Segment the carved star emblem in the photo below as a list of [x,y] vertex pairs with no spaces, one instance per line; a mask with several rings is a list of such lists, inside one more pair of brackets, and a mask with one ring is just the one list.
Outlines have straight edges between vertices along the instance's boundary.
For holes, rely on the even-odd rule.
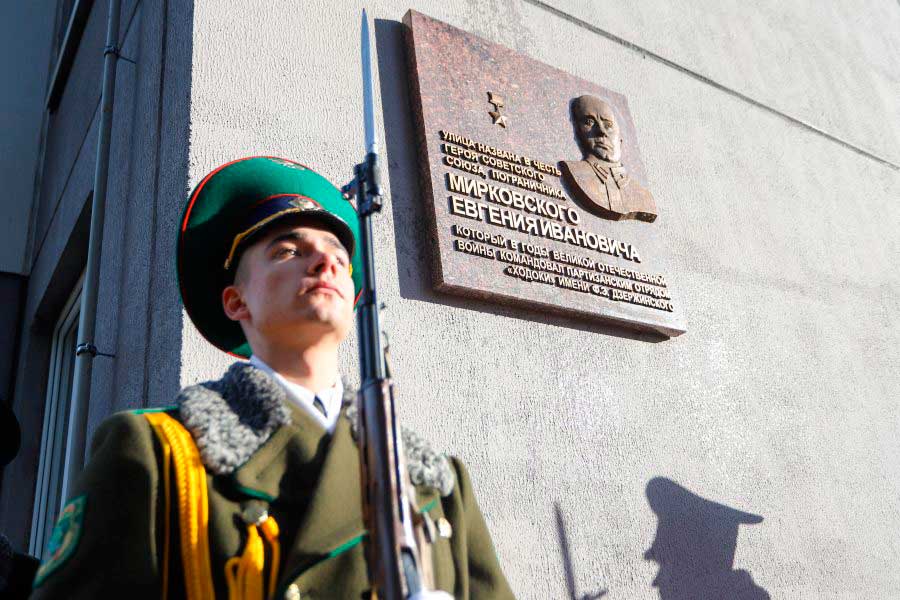
[[507,127],[507,120],[506,116],[501,114],[501,110],[505,105],[504,99],[500,95],[490,91],[487,91],[489,104],[493,105],[495,110],[489,111],[489,115],[493,118],[493,123],[505,128]]

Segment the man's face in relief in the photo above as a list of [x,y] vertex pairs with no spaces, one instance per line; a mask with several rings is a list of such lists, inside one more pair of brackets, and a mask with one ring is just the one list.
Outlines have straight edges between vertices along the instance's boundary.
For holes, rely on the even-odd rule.
[[602,160],[609,162],[619,162],[621,158],[621,138],[619,126],[611,108],[607,103],[593,96],[581,96],[574,101],[572,111],[575,122],[575,130],[584,150]]
[[244,251],[237,268],[234,284],[223,290],[223,307],[230,318],[240,321],[251,345],[259,338],[287,347],[314,341],[323,336],[331,336],[339,341],[345,338],[353,322],[354,290],[348,252],[331,231],[309,221],[289,221],[275,225]]

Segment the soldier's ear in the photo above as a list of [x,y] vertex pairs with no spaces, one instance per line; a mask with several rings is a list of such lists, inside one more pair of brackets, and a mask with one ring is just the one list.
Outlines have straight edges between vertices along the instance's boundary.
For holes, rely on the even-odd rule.
[[236,285],[229,285],[222,290],[222,304],[225,315],[230,319],[234,321],[240,321],[250,317],[249,309],[243,299],[241,291]]

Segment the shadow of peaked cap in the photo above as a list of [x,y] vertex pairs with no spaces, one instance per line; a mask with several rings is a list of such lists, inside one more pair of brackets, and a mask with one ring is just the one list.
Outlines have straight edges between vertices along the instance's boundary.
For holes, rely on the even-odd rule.
[[707,572],[731,569],[733,564],[739,525],[761,523],[763,517],[702,498],[671,480],[657,477],[649,481],[646,487],[646,496],[651,507],[658,519],[656,537],[651,547],[645,555],[646,559],[680,565],[684,569],[696,572]]
[[357,299],[362,285],[362,264],[355,245],[359,237],[359,219],[353,206],[329,180],[302,164],[281,158],[264,156],[242,158],[223,165],[208,173],[192,192],[182,216],[177,244],[177,274],[181,298],[188,315],[200,333],[213,345],[235,356],[250,357],[251,350],[238,323],[226,318],[221,303],[221,291],[232,282],[242,252],[272,226],[290,219],[300,222],[313,222],[333,232],[350,254],[353,280]]

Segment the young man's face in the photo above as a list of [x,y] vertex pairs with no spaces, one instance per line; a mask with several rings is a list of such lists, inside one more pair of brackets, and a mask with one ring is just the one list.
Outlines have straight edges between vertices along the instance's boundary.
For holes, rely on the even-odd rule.
[[251,346],[261,343],[282,347],[305,346],[323,336],[329,336],[340,341],[346,336],[353,322],[354,290],[348,252],[331,231],[309,222],[289,222],[274,226],[243,252],[238,264],[234,284],[224,289],[222,296],[224,310],[231,319],[240,321]]

